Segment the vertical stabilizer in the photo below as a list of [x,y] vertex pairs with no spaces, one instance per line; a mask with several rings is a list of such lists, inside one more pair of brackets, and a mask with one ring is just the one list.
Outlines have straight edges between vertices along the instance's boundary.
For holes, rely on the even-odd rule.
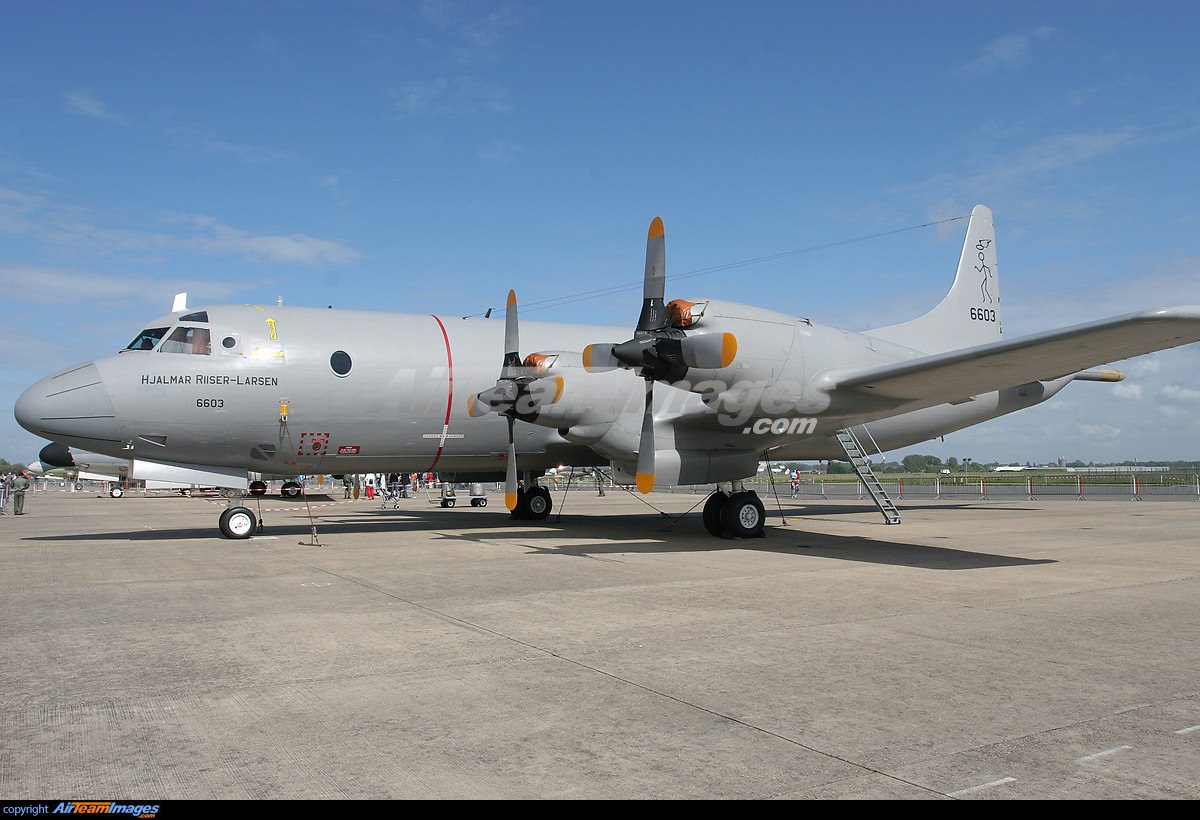
[[932,311],[913,321],[865,332],[869,336],[896,343],[930,354],[934,354],[976,346],[1000,340],[1002,336],[994,228],[991,209],[978,204],[972,212],[956,276],[948,294]]

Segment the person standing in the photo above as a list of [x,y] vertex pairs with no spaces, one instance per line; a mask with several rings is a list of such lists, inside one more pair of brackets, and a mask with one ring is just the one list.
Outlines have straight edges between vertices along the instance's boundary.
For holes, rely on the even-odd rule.
[[13,481],[11,486],[13,497],[13,515],[24,515],[23,509],[26,491],[30,485],[27,472],[23,471]]

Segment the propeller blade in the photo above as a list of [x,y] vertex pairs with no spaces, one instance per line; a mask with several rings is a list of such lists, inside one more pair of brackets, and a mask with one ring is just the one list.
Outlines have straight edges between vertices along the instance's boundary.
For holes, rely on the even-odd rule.
[[481,398],[483,394],[473,395],[468,403],[468,413],[471,418],[480,418],[488,413],[492,412],[493,408]]
[[530,412],[542,406],[556,403],[561,398],[565,384],[562,377],[548,377],[530,382],[526,388],[526,396],[518,404],[527,406],[518,408],[525,412]]
[[664,302],[665,286],[665,249],[664,226],[661,218],[655,217],[648,232],[644,284],[644,299],[636,330],[641,331],[659,330],[668,326],[669,320]]
[[680,345],[684,364],[690,368],[707,369],[719,369],[729,366],[734,360],[737,350],[737,341],[735,335],[728,333],[709,333],[689,336],[681,340]]
[[521,375],[522,362],[519,353],[519,337],[517,303],[515,290],[510,290],[506,308],[504,357],[501,375],[501,379],[515,379]]
[[583,352],[583,366],[587,372],[593,373],[610,371],[619,367],[619,362],[613,355],[614,344],[602,343],[587,345]]
[[636,484],[641,494],[647,494],[653,489],[655,481],[655,443],[653,421],[653,380],[646,379],[645,407],[643,416],[636,471]]
[[507,509],[513,511],[517,505],[517,471],[514,435],[514,419],[511,415],[507,417],[509,441],[508,460],[506,471],[505,502]]

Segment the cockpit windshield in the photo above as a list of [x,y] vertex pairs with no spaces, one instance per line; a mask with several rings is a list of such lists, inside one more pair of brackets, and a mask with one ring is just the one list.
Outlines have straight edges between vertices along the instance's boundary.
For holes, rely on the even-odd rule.
[[124,349],[129,350],[151,350],[166,333],[170,329],[167,327],[159,328],[146,328]]
[[211,355],[210,331],[206,328],[180,327],[175,329],[161,346],[159,353],[180,353],[198,355]]

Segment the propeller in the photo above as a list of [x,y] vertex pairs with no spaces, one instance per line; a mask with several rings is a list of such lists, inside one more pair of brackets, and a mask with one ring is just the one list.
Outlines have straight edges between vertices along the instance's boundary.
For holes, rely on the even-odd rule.
[[518,496],[515,439],[515,421],[519,418],[531,420],[541,406],[557,402],[561,397],[564,385],[562,377],[537,378],[538,365],[545,357],[533,353],[524,363],[519,355],[519,337],[516,292],[510,289],[507,302],[505,325],[504,354],[500,376],[495,386],[472,396],[468,408],[469,416],[476,418],[494,411],[506,416],[508,429],[508,458],[506,470],[505,503],[510,512],[516,508]]
[[583,352],[583,365],[591,373],[623,366],[637,370],[645,380],[645,398],[636,469],[636,485],[644,495],[652,490],[655,482],[655,446],[653,420],[653,386],[655,381],[674,383],[684,380],[690,368],[712,370],[728,366],[736,356],[737,340],[731,333],[706,333],[689,335],[683,328],[692,321],[686,315],[692,304],[684,302],[664,304],[665,284],[665,230],[661,218],[655,217],[648,231],[642,307],[632,340],[617,344],[591,344]]

